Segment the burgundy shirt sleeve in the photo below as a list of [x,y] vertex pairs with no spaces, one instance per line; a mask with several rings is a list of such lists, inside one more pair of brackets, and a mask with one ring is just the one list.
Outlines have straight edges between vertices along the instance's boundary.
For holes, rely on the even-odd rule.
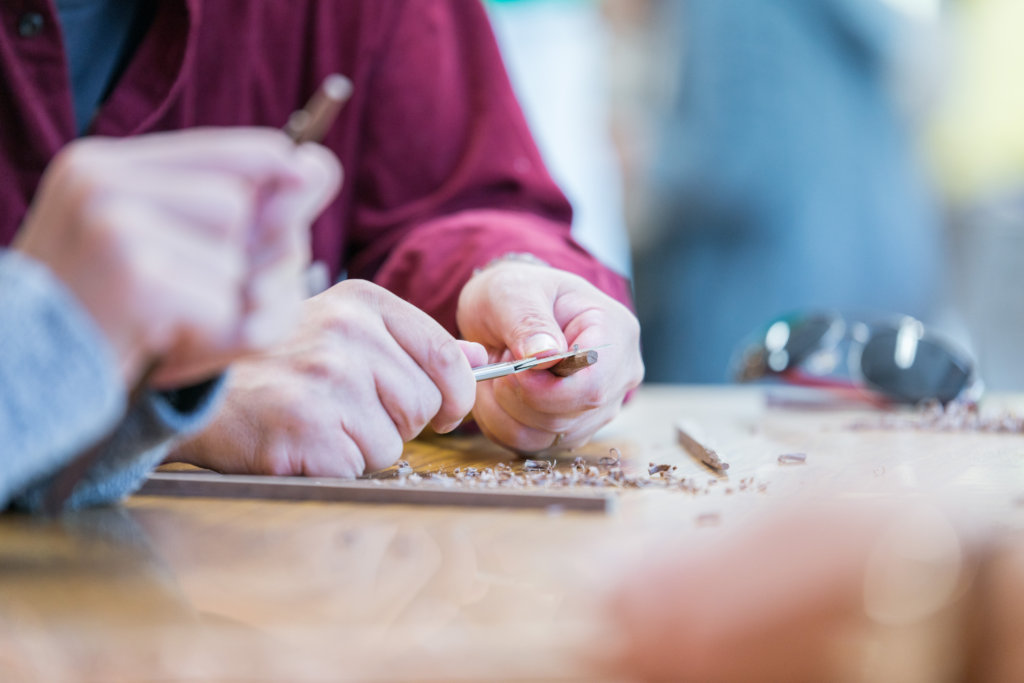
[[484,10],[477,0],[419,0],[395,3],[393,27],[374,63],[364,127],[361,133],[358,169],[353,173],[355,202],[348,265],[349,277],[371,279],[429,313],[451,331],[456,333],[455,310],[459,291],[475,269],[509,252],[528,252],[561,269],[580,275],[614,298],[631,306],[628,281],[599,263],[570,237],[571,207],[547,173],[510,86]]

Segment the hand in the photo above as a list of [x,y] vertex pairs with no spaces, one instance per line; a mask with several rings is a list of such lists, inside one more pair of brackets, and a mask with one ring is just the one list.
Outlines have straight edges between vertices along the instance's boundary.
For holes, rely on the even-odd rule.
[[77,297],[111,343],[127,386],[133,385],[149,362],[161,360],[154,384],[170,387],[205,379],[237,356],[268,345],[289,329],[304,295],[302,273],[308,258],[308,225],[340,185],[340,166],[327,150],[311,145],[296,148],[282,133],[267,129],[232,129],[224,128],[157,134],[120,140],[93,138],[71,143],[51,162],[14,247],[45,264]]
[[207,430],[179,447],[171,458],[224,472],[350,477],[392,465],[401,455],[404,444],[430,424],[438,433],[453,430],[473,407],[475,383],[470,366],[485,363],[486,355],[481,346],[457,341],[425,313],[383,289],[364,280],[345,281],[306,302],[298,334],[263,357],[242,361],[232,367],[226,404]]
[[841,657],[855,652],[838,646],[863,629],[863,581],[865,564],[884,519],[874,513],[867,518],[851,510],[810,505],[803,509],[772,513],[751,527],[730,534],[724,529],[719,537],[704,542],[695,553],[692,544],[670,552],[663,543],[640,563],[625,570],[609,602],[609,619],[622,638],[614,638],[600,669],[637,680],[714,681],[843,681],[856,668]]
[[578,276],[546,266],[509,261],[495,264],[472,277],[462,290],[458,304],[457,321],[463,337],[484,345],[492,362],[562,351],[577,343],[582,348],[601,346],[598,363],[564,379],[548,372],[531,371],[479,383],[474,418],[482,430],[492,441],[522,453],[532,453],[552,448],[572,448],[584,445],[598,429],[609,422],[619,411],[626,394],[640,384],[644,373],[639,350],[639,325],[632,312]]

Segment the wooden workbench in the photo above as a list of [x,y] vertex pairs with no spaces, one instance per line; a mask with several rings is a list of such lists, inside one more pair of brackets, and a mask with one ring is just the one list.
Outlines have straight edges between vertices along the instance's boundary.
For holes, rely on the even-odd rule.
[[[50,521],[10,515],[0,520],[0,680],[257,680],[591,680],[601,676],[601,662],[615,642],[615,626],[605,617],[602,598],[625,564],[656,553],[665,543],[685,543],[699,553],[701,544],[781,502],[805,495],[869,501],[884,493],[933,493],[979,523],[1018,527],[1024,524],[1024,439],[1023,435],[854,430],[849,425],[871,412],[767,407],[760,389],[644,387],[617,421],[579,453],[595,460],[616,446],[638,472],[652,462],[677,465],[675,474],[701,483],[699,493],[657,490],[624,491],[613,514],[414,506],[134,497],[118,509],[93,510]],[[406,456],[416,468],[446,462],[483,466],[512,458],[476,437],[450,437],[409,445]],[[728,479],[717,481],[677,445],[675,423],[682,418],[699,425],[731,467]],[[782,466],[779,454],[806,453],[807,464]]]

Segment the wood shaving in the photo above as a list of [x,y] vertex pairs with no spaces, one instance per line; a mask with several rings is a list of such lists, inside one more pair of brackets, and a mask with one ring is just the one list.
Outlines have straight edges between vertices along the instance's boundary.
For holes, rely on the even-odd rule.
[[[715,479],[680,478],[675,475],[678,468],[674,465],[651,462],[646,470],[639,474],[629,473],[623,465],[621,454],[613,450],[612,455],[599,458],[595,462],[578,456],[570,464],[561,466],[554,460],[526,460],[511,464],[502,462],[490,467],[456,467],[449,472],[414,473],[406,461],[400,461],[395,472],[395,482],[402,486],[413,485],[483,489],[491,488],[510,489],[580,489],[593,488],[631,490],[648,488],[681,492],[697,496],[710,494],[719,481]],[[729,487],[728,492],[764,492],[767,485],[749,477],[740,481],[735,489]],[[378,483],[386,480],[374,479]]]
[[702,513],[696,517],[696,526],[701,527],[718,526],[721,522],[721,516],[717,513]]
[[944,407],[936,401],[924,405],[914,413],[887,414],[874,418],[860,420],[850,425],[853,430],[905,430],[947,432],[1013,433],[1018,434],[1024,433],[1024,417],[1010,413],[989,417],[981,416],[977,404],[953,402]]

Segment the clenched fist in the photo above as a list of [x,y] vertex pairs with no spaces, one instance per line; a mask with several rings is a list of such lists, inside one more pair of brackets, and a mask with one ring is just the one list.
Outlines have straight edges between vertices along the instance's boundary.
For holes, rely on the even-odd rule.
[[566,378],[545,372],[525,372],[480,383],[473,415],[483,432],[496,443],[523,453],[582,446],[601,427],[617,415],[628,392],[640,384],[644,371],[639,348],[639,324],[631,311],[579,276],[550,267],[516,261],[498,262],[472,277],[461,292],[457,312],[458,327],[465,338],[484,345],[492,362],[563,351],[577,344],[582,348],[601,347],[598,363]]
[[476,383],[470,366],[485,363],[486,355],[479,345],[457,341],[428,315],[380,287],[366,281],[352,280],[341,283],[306,302],[298,333],[266,355],[237,363],[231,374],[226,405],[208,429],[178,447],[173,458],[223,472],[352,477],[393,464],[401,456],[403,445],[430,424],[438,433],[453,430],[473,407]]
[[241,355],[274,342],[293,325],[304,293],[303,275],[308,259],[308,226],[339,187],[341,170],[331,152],[314,145],[294,146],[283,133],[268,129],[224,128],[155,134],[126,139],[89,138],[69,144],[50,165],[13,247],[46,265],[77,297],[112,345],[127,386],[131,386],[150,363],[160,360],[152,383],[163,388],[201,380]]

